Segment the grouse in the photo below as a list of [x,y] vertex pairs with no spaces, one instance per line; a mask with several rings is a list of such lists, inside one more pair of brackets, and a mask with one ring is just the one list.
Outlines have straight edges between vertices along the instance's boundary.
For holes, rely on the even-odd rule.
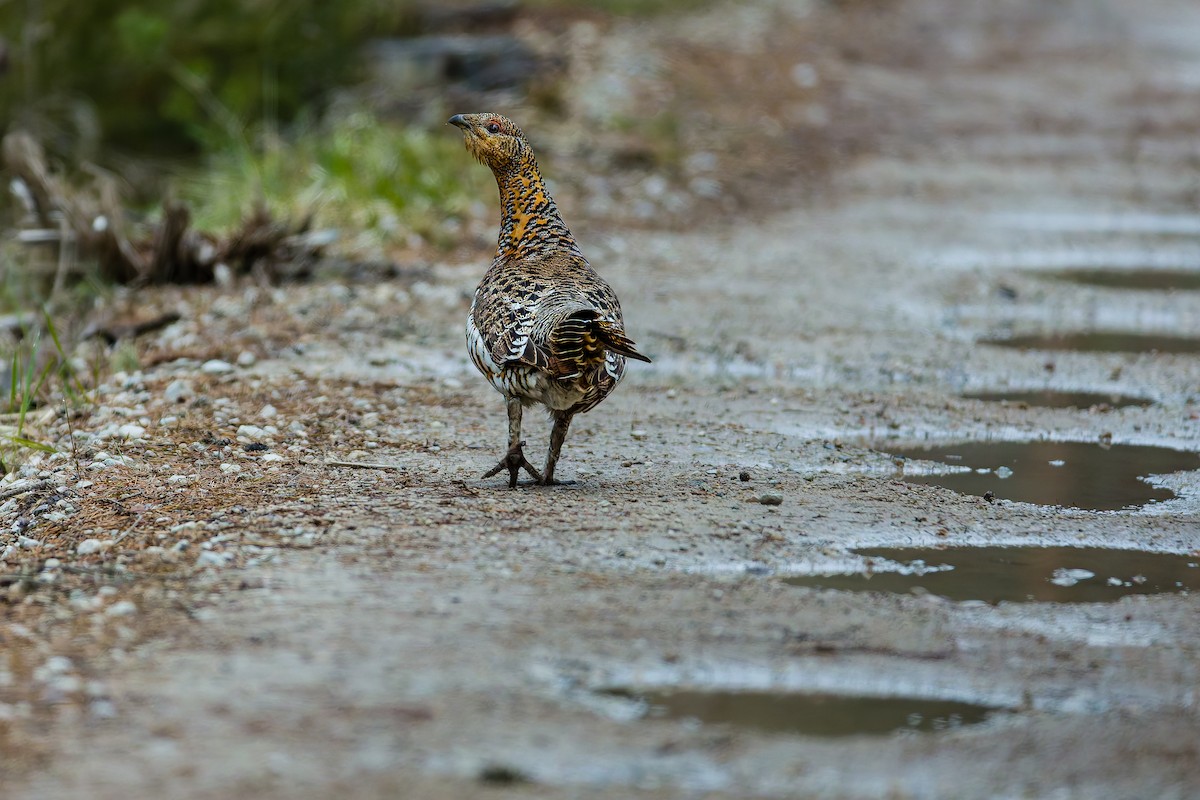
[[[508,415],[508,451],[485,478],[508,470],[510,487],[516,487],[520,469],[525,469],[539,485],[555,485],[554,471],[573,416],[591,410],[611,393],[623,375],[627,358],[650,362],[625,334],[620,304],[612,289],[586,260],[548,192],[531,148],[523,132],[507,117],[491,113],[457,114],[447,121],[462,130],[467,150],[494,173],[499,189],[501,216],[497,253],[475,292],[466,325],[467,346],[474,365],[505,398]],[[553,419],[548,453],[541,473],[524,456],[521,429],[523,407],[537,403],[547,407]]]

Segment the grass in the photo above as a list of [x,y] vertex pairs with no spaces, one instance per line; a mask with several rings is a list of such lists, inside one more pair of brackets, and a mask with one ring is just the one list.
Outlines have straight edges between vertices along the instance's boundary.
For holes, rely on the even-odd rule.
[[264,130],[253,146],[241,145],[212,155],[203,166],[180,177],[177,188],[181,196],[192,207],[199,230],[223,231],[237,225],[254,203],[263,202],[276,218],[299,219],[314,213],[316,225],[363,233],[367,244],[385,249],[425,242],[444,247],[452,245],[463,220],[478,216],[491,188],[491,177],[464,152],[458,131],[430,131],[381,121],[367,112],[357,112],[323,124],[302,124],[290,137]]

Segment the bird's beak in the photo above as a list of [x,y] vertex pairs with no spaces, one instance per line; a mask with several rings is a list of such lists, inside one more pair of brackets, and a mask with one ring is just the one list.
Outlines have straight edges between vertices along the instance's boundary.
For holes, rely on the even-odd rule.
[[453,125],[461,129],[466,130],[470,125],[462,114],[456,114],[447,121],[447,124]]

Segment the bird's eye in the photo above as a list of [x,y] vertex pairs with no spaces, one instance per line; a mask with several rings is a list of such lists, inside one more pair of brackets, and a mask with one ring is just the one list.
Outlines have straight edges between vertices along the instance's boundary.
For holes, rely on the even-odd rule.
[[501,125],[497,122],[493,121],[487,124],[486,128],[489,133],[496,134],[501,131]]

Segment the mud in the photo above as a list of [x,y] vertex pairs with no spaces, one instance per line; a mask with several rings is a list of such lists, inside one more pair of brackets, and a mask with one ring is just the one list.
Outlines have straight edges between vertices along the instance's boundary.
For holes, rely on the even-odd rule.
[[[631,335],[656,363],[633,366],[619,392],[573,426],[559,470],[574,486],[512,490],[479,478],[504,445],[504,407],[466,361],[460,319],[487,252],[437,264],[420,285],[322,286],[167,297],[187,310],[173,346],[196,354],[115,384],[145,410],[147,439],[106,455],[146,466],[123,489],[97,452],[91,494],[110,498],[73,544],[141,523],[163,535],[144,560],[192,559],[202,574],[113,604],[94,587],[76,599],[106,609],[38,645],[39,629],[6,630],[24,659],[0,674],[2,692],[27,679],[40,693],[2,706],[46,743],[4,778],[7,797],[470,797],[1184,798],[1200,795],[1200,599],[1194,594],[1143,595],[1096,603],[951,603],[932,595],[833,592],[787,585],[779,576],[855,570],[861,548],[957,545],[1089,546],[1186,555],[1200,550],[1200,474],[1176,471],[1153,480],[1176,497],[1143,507],[1102,512],[982,498],[903,481],[882,448],[964,441],[1081,441],[1200,451],[1200,359],[1188,354],[1026,351],[975,344],[988,338],[1120,330],[1200,339],[1200,314],[1185,293],[1113,291],[1039,279],[1038,272],[1086,262],[1163,266],[1196,263],[1200,13],[1193,3],[926,2],[903,3],[892,48],[841,54],[829,79],[878,112],[885,135],[876,153],[843,166],[824,200],[670,232],[576,225],[582,247],[623,298]],[[607,689],[910,698],[1014,710],[973,725],[910,736],[814,736],[649,716]],[[1156,403],[1105,412],[981,403],[959,395],[998,386],[1146,396]],[[673,28],[752,50],[771,14],[748,3]],[[157,405],[174,381],[187,379],[215,400]],[[629,53],[655,53],[653,26],[620,29]],[[105,630],[103,653],[52,660]],[[544,448],[548,427],[529,414],[527,453]],[[274,463],[236,441],[252,434],[270,439]],[[201,362],[221,355],[225,364],[198,378]]]

